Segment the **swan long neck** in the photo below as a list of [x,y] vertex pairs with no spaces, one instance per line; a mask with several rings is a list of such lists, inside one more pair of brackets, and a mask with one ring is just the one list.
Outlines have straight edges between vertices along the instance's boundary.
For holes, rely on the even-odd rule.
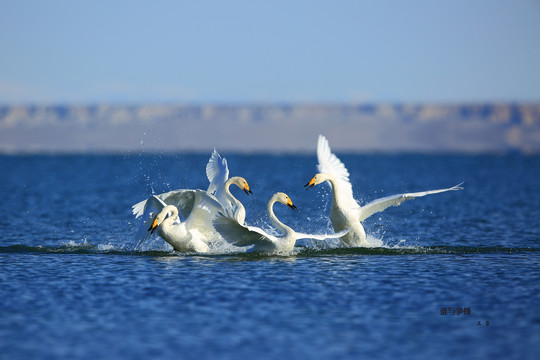
[[172,214],[164,219],[158,227],[158,232],[166,241],[170,243],[169,239],[173,236],[173,231],[177,231],[181,228],[174,225],[175,219],[182,224],[178,215],[178,210],[175,206],[171,206],[168,208],[161,211],[166,210]]
[[332,191],[332,200],[333,204],[337,206],[341,202],[340,193],[340,186],[339,181],[337,181],[335,177],[329,174],[326,174],[325,179],[327,181],[330,183]]
[[236,206],[242,205],[239,200],[238,200],[234,197],[230,191],[230,187],[232,183],[233,184],[235,180],[235,178],[229,178],[225,183],[223,187],[223,191],[226,197],[229,201]]
[[164,220],[161,225],[163,226],[167,226],[167,227],[171,226],[174,222],[176,220],[180,221],[178,210],[175,206],[170,208],[171,215]]
[[[229,188],[232,183],[238,185],[236,182],[237,178],[234,177],[229,179],[224,183],[223,188],[223,192],[227,200],[231,202],[232,208],[233,211],[237,220],[240,224],[243,224],[246,216],[245,209],[242,203],[232,195]],[[228,204],[222,204],[225,208]]]
[[268,203],[267,206],[267,211],[268,217],[272,224],[281,232],[286,236],[292,231],[292,229],[286,225],[281,222],[275,215],[273,210],[273,206],[277,200],[275,197],[272,197]]

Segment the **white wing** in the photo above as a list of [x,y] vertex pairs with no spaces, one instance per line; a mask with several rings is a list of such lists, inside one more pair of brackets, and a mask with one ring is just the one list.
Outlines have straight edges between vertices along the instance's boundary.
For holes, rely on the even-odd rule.
[[206,174],[208,179],[210,183],[209,187],[207,191],[210,193],[214,193],[217,191],[221,191],[223,185],[229,177],[229,171],[226,159],[221,157],[219,153],[214,149],[206,167]]
[[317,154],[318,162],[317,169],[319,173],[324,173],[333,175],[340,184],[340,197],[345,203],[344,205],[349,208],[356,208],[358,205],[353,196],[352,186],[349,180],[349,172],[345,166],[336,155],[332,153],[327,139],[323,135],[319,135],[317,147]]
[[132,244],[132,249],[136,249],[140,246],[153,235],[148,231],[155,217],[166,205],[164,202],[154,195],[151,195],[148,199],[144,201],[145,205],[143,211],[142,218],[142,222],[135,236],[135,240]]
[[[180,215],[184,218],[187,218],[192,211],[194,205],[195,197],[195,192],[200,190],[183,189],[175,190],[161,194],[155,195],[158,199],[162,201],[167,205],[173,205],[177,207]],[[144,212],[147,200],[144,200],[132,206],[132,211],[136,218],[140,217]]]
[[262,246],[277,242],[278,240],[275,236],[268,234],[263,230],[254,226],[247,226],[239,224],[235,219],[224,215],[223,213],[219,212],[212,221],[214,228],[220,233],[222,237],[230,243],[237,246],[244,246],[255,245]]
[[132,212],[135,217],[138,218],[144,213],[144,210],[147,200],[143,200],[133,205],[132,206]]
[[202,190],[195,190],[194,193],[195,196],[194,201],[195,205],[186,220],[186,228],[190,229],[195,227],[212,229],[212,219],[218,212],[222,210],[222,206],[221,205],[214,196]]
[[305,239],[322,240],[340,238],[345,235],[350,231],[350,229],[346,229],[337,233],[325,234],[307,234],[295,232],[296,234],[296,239]]
[[362,221],[369,217],[375,213],[382,211],[391,206],[396,206],[400,205],[404,201],[413,199],[418,197],[422,197],[427,195],[440,193],[448,191],[462,190],[462,183],[453,187],[444,189],[434,190],[412,193],[399,194],[377,199],[363,206],[359,210],[359,221]]

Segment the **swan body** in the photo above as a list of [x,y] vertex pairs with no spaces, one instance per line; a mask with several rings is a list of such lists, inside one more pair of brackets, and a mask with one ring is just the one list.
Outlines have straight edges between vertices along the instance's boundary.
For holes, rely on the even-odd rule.
[[[202,190],[186,190],[181,192],[175,192],[174,199],[177,205],[168,204],[155,195],[150,196],[146,201],[142,217],[143,221],[136,236],[136,242],[134,248],[137,248],[153,235],[157,228],[157,234],[178,251],[185,251],[208,252],[208,243],[219,237],[213,228],[211,220],[222,207],[213,196]],[[183,223],[179,217],[179,212],[186,219]]]
[[366,234],[361,222],[376,213],[382,211],[391,206],[397,206],[406,200],[410,200],[418,197],[450,191],[460,190],[463,189],[460,184],[450,188],[411,193],[398,194],[374,200],[365,205],[361,206],[357,203],[353,196],[352,186],[349,180],[349,172],[345,166],[331,151],[327,140],[324,136],[320,135],[318,140],[317,151],[318,163],[317,169],[319,172],[304,186],[308,189],[326,181],[331,185],[332,191],[332,202],[330,212],[330,218],[333,228],[337,232],[347,229],[351,229],[348,233],[340,238],[344,245],[353,247],[358,246],[366,246],[370,245],[366,241]]
[[236,246],[253,246],[251,251],[271,253],[288,253],[295,247],[296,240],[306,238],[318,240],[323,240],[331,238],[338,238],[344,235],[348,230],[343,231],[338,234],[310,235],[296,232],[291,228],[280,221],[275,215],[273,211],[273,205],[277,202],[283,203],[295,211],[296,207],[285,193],[279,192],[271,197],[267,205],[267,211],[269,219],[282,235],[278,236],[269,234],[260,228],[241,224],[232,217],[221,212],[217,214],[213,221],[214,228],[220,233],[225,240]]
[[209,247],[201,238],[200,234],[197,234],[196,231],[189,231],[187,222],[179,222],[178,213],[178,209],[173,205],[167,205],[162,210],[155,218],[148,231],[154,232],[156,229],[159,236],[172,246],[177,251],[190,251],[204,253],[209,252]]

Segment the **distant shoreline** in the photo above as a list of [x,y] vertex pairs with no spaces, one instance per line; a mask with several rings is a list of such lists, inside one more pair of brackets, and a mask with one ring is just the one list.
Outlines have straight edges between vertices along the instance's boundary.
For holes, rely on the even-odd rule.
[[312,153],[315,149],[317,134],[325,134],[331,141],[335,150],[344,153],[502,153],[515,152],[528,154],[540,152],[540,103],[487,103],[442,105],[386,104],[344,104],[221,105],[217,104],[189,105],[68,105],[0,106],[0,154],[49,153],[57,154],[104,153],[126,154],[135,153],[176,153],[181,152],[206,153],[215,147],[223,151],[243,153]]

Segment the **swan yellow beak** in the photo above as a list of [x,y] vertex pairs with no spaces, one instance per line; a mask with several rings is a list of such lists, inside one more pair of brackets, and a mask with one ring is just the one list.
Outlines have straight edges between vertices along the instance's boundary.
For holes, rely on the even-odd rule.
[[290,207],[291,209],[296,210],[297,208],[292,202],[289,198],[286,205]]
[[308,188],[305,189],[308,190],[316,185],[315,182],[315,177],[314,177],[305,185],[303,186]]
[[157,227],[158,226],[157,221],[158,223],[157,219],[157,215],[153,222],[151,226],[148,230],[149,232],[150,230],[153,235],[153,233]]
[[246,182],[243,188],[244,192],[249,196],[251,194],[253,194],[249,187],[250,186],[246,183],[248,182]]

